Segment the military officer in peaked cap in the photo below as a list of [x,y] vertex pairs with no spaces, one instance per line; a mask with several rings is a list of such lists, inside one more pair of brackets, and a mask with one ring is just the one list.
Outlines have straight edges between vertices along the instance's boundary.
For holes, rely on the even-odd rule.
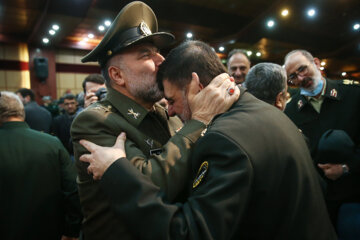
[[[317,151],[320,138],[327,130],[332,129],[343,130],[348,134],[356,146],[360,146],[360,82],[348,79],[336,81],[322,77],[320,70],[320,60],[312,56],[308,51],[302,50],[294,50],[287,54],[285,58],[285,68],[287,72],[289,85],[298,86],[300,90],[287,105],[285,112],[288,116],[298,127],[309,140],[310,150],[313,158],[317,157]],[[360,176],[354,173],[347,164],[333,163],[329,163],[324,165],[318,165],[324,174],[328,184],[326,196],[330,215],[334,224],[336,224],[338,208],[342,202],[360,202]],[[333,176],[337,176],[335,180]]]
[[119,219],[110,210],[110,206],[99,185],[99,181],[93,179],[87,164],[79,161],[79,156],[87,152],[79,143],[79,139],[86,139],[103,146],[112,146],[120,132],[126,132],[129,141],[127,143],[128,159],[144,174],[149,176],[153,182],[165,191],[170,200],[175,199],[183,188],[185,183],[177,179],[184,179],[188,166],[187,159],[191,148],[213,116],[228,109],[239,96],[239,90],[230,96],[228,89],[233,89],[235,83],[225,74],[219,76],[205,89],[196,95],[189,88],[189,103],[194,106],[192,118],[182,126],[182,122],[177,118],[169,117],[166,110],[156,103],[163,95],[156,83],[156,74],[159,66],[164,60],[163,56],[159,53],[159,49],[170,45],[174,39],[173,35],[163,32],[158,32],[157,19],[150,7],[143,3],[136,1],[127,5],[122,9],[97,47],[82,59],[82,62],[98,61],[101,66],[108,90],[107,97],[102,101],[91,105],[77,116],[72,125],[71,132],[74,144],[74,151],[78,173],[78,182],[80,198],[84,215],[83,229],[84,239],[134,239],[123,223],[127,219]]

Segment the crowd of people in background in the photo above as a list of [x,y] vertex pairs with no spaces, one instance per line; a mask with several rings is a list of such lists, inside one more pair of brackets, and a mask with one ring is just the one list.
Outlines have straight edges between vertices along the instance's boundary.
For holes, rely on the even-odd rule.
[[[261,63],[252,65],[244,49],[234,49],[228,53],[226,69],[209,45],[200,41],[187,41],[172,49],[166,59],[158,51],[175,40],[171,34],[157,31],[157,20],[152,10],[143,2],[131,2],[121,11],[99,45],[83,58],[83,62],[98,61],[102,69],[102,74],[91,74],[82,81],[83,92],[76,95],[68,92],[55,101],[49,96],[42,96],[43,106],[35,102],[35,93],[30,89],[22,88],[14,93],[0,91],[0,185],[1,193],[0,230],[5,239],[147,239],[325,239],[353,240],[360,237],[360,83],[353,80],[330,80],[320,71],[320,60],[307,51],[299,49],[291,51],[285,56],[283,66],[273,63]],[[297,89],[290,97],[288,87]]]

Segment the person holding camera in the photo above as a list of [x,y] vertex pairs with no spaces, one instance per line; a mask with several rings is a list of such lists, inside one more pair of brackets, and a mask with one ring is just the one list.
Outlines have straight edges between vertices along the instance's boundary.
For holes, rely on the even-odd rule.
[[91,74],[85,78],[82,84],[82,85],[84,92],[84,108],[88,107],[91,104],[98,101],[102,100],[106,95],[107,89],[106,91],[105,81],[102,75],[98,74]]

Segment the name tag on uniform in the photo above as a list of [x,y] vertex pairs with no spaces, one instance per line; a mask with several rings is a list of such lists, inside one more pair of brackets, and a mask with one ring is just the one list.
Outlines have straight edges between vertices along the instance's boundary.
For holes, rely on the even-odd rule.
[[150,155],[160,155],[162,152],[163,151],[162,148],[159,148],[155,149],[151,149],[150,151]]

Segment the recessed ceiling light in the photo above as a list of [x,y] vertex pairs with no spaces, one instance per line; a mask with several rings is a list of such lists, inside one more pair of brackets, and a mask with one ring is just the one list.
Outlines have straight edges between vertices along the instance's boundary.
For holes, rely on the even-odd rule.
[[101,25],[99,26],[98,27],[99,31],[104,31],[105,29],[106,28],[102,25]]
[[360,24],[356,23],[358,24],[354,24],[353,29],[356,30],[360,29]]
[[111,25],[111,21],[107,20],[105,21],[104,22],[105,26],[107,26],[107,27]]
[[284,17],[288,16],[289,12],[287,9],[283,9],[285,10],[282,10],[281,15]]
[[307,15],[310,17],[314,17],[316,14],[316,10],[312,8],[313,9],[309,9],[307,12]]
[[252,51],[247,51],[247,55],[250,56],[252,55]]
[[52,29],[56,31],[59,30],[59,25],[55,24],[53,26],[52,24]]
[[48,38],[44,38],[42,40],[44,44],[45,42],[45,44],[49,43],[49,39]]
[[94,34],[90,33],[89,35],[88,33],[88,38],[92,38],[90,39],[94,38]]
[[189,31],[186,35],[187,38],[192,38],[193,36],[194,35],[190,32]]
[[326,64],[326,62],[322,61],[321,64],[321,66],[325,66]]
[[272,28],[275,24],[274,20],[270,20],[267,22],[267,26],[270,28]]
[[51,29],[50,31],[49,29],[49,34],[52,35],[54,35],[56,33],[55,30]]
[[346,72],[341,72],[343,73],[340,75],[345,76],[348,74]]
[[222,52],[226,49],[222,46],[220,46],[219,49],[220,52]]
[[256,55],[258,57],[260,57],[262,54],[259,52],[257,52]]

